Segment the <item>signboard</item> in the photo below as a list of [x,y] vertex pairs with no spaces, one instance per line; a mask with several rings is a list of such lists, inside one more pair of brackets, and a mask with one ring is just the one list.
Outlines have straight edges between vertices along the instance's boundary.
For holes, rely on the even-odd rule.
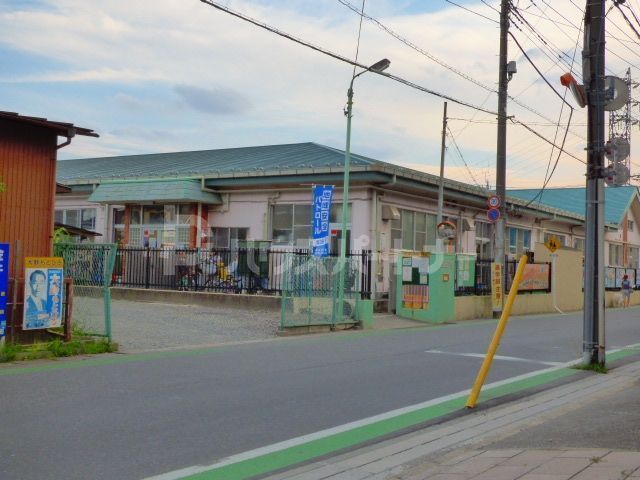
[[550,291],[550,264],[526,264],[518,291]]
[[313,234],[312,255],[318,257],[324,257],[329,255],[330,235],[330,215],[334,186],[317,185],[313,187],[313,216],[312,220]]
[[545,243],[546,248],[552,253],[554,253],[562,245],[560,241],[555,235],[551,235],[551,237]]
[[491,279],[492,289],[492,308],[494,311],[498,310],[502,310],[503,306],[503,285],[502,281],[503,275],[503,264],[493,263],[491,265],[491,273],[492,281]]
[[493,195],[489,197],[487,202],[489,207],[492,208],[499,208],[501,204],[500,197],[496,196],[497,195]]
[[491,222],[495,222],[498,221],[501,215],[500,210],[497,208],[489,208],[487,212],[487,217]]
[[57,327],[61,325],[62,313],[63,259],[56,257],[25,257],[25,290],[23,323],[22,330],[30,330]]
[[412,309],[424,309],[428,308],[429,300],[429,257],[426,253],[419,256],[402,257],[402,307]]
[[7,312],[9,276],[10,256],[10,245],[7,243],[0,243],[0,339],[6,335]]

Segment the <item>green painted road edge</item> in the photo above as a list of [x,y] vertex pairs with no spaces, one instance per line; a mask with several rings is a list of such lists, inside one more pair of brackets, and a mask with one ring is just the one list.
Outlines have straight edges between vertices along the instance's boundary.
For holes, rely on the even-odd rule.
[[[183,480],[243,480],[285,468],[348,448],[443,416],[464,408],[468,396],[464,395],[459,397],[428,407],[347,431],[251,459],[246,460],[212,469],[208,471],[184,477]],[[481,399],[487,400],[518,392],[576,374],[580,371],[570,368],[564,368],[492,388],[482,392]]]

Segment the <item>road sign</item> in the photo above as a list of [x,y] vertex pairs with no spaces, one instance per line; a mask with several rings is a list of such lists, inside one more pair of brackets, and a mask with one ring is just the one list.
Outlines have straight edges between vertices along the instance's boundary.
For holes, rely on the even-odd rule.
[[551,253],[555,253],[555,251],[561,247],[561,243],[559,239],[554,235],[553,235],[544,243],[547,248]]
[[498,208],[501,204],[500,196],[499,198],[497,195],[493,195],[488,198],[488,206],[491,208]]
[[498,221],[501,215],[500,210],[496,208],[490,208],[487,212],[487,216],[490,221],[494,222]]

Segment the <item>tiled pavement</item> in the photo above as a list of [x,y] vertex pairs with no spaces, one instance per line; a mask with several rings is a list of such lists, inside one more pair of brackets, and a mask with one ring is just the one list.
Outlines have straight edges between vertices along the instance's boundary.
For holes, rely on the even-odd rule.
[[509,449],[511,450],[468,450],[464,452],[457,451],[433,461],[423,463],[408,469],[401,474],[388,476],[387,479],[418,480],[430,479],[435,480],[619,480],[640,478],[640,452],[624,452],[601,449],[537,450]]

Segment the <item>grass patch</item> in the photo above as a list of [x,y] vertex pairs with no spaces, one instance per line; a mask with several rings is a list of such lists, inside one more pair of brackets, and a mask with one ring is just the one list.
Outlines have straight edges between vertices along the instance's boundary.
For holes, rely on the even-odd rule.
[[118,350],[117,344],[104,339],[99,340],[93,339],[72,340],[71,342],[65,342],[60,339],[56,339],[51,342],[31,345],[17,345],[7,344],[0,348],[0,363],[22,360],[30,360],[46,358],[67,357],[86,354],[98,354],[114,352]]
[[21,346],[17,345],[8,344],[4,344],[0,349],[0,362],[11,362],[17,358],[19,352],[21,352],[22,348]]
[[580,370],[591,371],[602,374],[604,374],[608,373],[608,369],[605,365],[598,363],[594,363],[596,364],[582,365],[577,365],[572,367],[572,368]]

